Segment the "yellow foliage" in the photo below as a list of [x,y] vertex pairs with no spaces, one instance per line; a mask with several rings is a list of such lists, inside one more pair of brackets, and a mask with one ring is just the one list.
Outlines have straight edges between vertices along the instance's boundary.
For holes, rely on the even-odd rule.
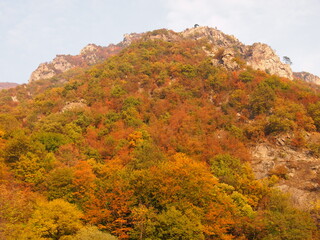
[[56,199],[52,201],[40,203],[38,209],[35,211],[28,224],[34,233],[38,233],[41,237],[48,238],[58,239],[65,235],[70,235],[75,234],[78,230],[82,228],[82,224],[80,220],[82,213],[73,205],[61,199]]
[[143,141],[143,135],[141,131],[136,131],[132,133],[128,136],[129,146],[133,148],[137,146],[137,145]]

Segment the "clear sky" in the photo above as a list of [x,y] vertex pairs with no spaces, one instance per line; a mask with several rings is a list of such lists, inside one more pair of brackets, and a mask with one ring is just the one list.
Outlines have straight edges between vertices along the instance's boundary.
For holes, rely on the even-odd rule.
[[9,82],[26,83],[31,73],[42,62],[52,61],[56,54],[78,54],[82,48],[89,43],[93,43],[104,46],[121,41],[124,33],[141,32],[163,28],[179,31],[192,27],[196,23],[202,26],[216,27],[226,33],[233,35],[246,44],[261,42],[269,44],[281,56],[288,56],[293,63],[292,67],[294,71],[307,71],[320,76],[320,30],[319,26],[320,6],[320,0],[111,0],[0,0],[0,82]]

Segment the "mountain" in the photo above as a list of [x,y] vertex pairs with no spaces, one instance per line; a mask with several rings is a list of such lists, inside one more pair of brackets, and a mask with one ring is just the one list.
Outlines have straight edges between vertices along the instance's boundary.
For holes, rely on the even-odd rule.
[[307,72],[295,72],[294,75],[295,78],[303,80],[307,82],[314,83],[318,85],[320,85],[320,78],[317,76]]
[[48,63],[44,63],[40,64],[36,70],[32,72],[30,77],[29,82],[35,81],[41,79],[47,79],[76,67],[84,67],[92,65],[102,61],[111,56],[119,52],[121,47],[113,45],[109,45],[108,47],[104,47],[98,46],[94,44],[89,44],[81,50],[79,55],[74,56],[70,55],[57,55],[52,61]]
[[77,56],[59,56],[50,63],[44,63],[30,83],[0,92],[0,238],[7,239],[116,239],[319,239],[320,161],[320,89],[307,82],[295,79],[289,65],[283,63],[270,47],[261,43],[246,46],[234,37],[210,27],[194,27],[178,33],[164,29],[138,34],[127,34],[121,43],[107,47],[89,45]]
[[58,74],[66,71],[72,68],[88,66],[98,63],[119,52],[123,48],[140,39],[160,39],[166,41],[179,41],[186,39],[199,40],[203,38],[207,38],[212,48],[205,50],[207,55],[213,57],[214,65],[222,65],[231,71],[242,68],[239,58],[243,59],[246,65],[250,66],[254,69],[258,69],[287,78],[293,79],[293,74],[288,64],[282,63],[274,51],[267,44],[258,43],[248,46],[243,44],[233,36],[228,35],[214,28],[204,27],[195,27],[197,28],[186,29],[185,31],[178,33],[171,31],[155,31],[151,34],[126,34],[123,41],[116,45],[111,45],[107,47],[103,47],[90,44],[81,50],[80,54],[75,56],[65,55],[59,55],[49,63],[42,63],[31,75],[29,82],[37,80],[50,78]]
[[18,84],[16,83],[4,82],[0,82],[0,90],[5,89],[13,88],[14,87],[18,86]]

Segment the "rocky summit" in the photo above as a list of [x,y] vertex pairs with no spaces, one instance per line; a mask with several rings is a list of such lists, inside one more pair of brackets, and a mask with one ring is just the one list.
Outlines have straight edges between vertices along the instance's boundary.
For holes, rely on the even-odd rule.
[[38,68],[32,73],[29,82],[35,81],[41,79],[47,79],[76,67],[89,66],[102,61],[115,54],[132,43],[140,39],[159,39],[170,42],[175,41],[179,41],[183,39],[192,39],[200,41],[204,39],[209,40],[209,45],[203,46],[203,50],[211,57],[213,65],[221,65],[230,70],[234,70],[241,69],[244,64],[253,68],[253,69],[260,70],[292,80],[294,76],[289,64],[283,63],[272,48],[266,44],[260,43],[255,43],[252,45],[245,45],[232,35],[228,35],[215,28],[203,27],[199,26],[185,30],[181,32],[176,32],[163,29],[147,33],[136,34],[138,33],[125,34],[123,41],[115,45],[110,45],[107,47],[103,47],[93,44],[89,44],[81,50],[79,55],[74,56],[68,55],[59,55],[50,62],[40,64]]

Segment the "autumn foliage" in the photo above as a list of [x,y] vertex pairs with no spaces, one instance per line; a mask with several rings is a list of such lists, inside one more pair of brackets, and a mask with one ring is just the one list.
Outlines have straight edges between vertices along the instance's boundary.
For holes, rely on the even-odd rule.
[[[288,132],[296,134],[295,148],[304,146],[301,132],[320,130],[319,92],[304,83],[284,79],[247,68],[232,72],[212,64],[210,59],[203,50],[206,40],[185,40],[169,42],[143,39],[134,43],[118,54],[97,65],[73,70],[49,80],[42,80],[12,89],[0,92],[0,239],[55,239],[85,239],[80,236],[95,236],[104,239],[195,239],[317,239],[317,231],[309,214],[293,208],[283,196],[271,187],[271,179],[256,180],[250,166],[250,154],[248,146],[257,141],[267,140],[277,134]],[[14,95],[18,96],[19,102],[14,104],[9,98]],[[69,103],[83,103],[74,108]],[[62,78],[67,82],[63,83],[58,78]]]

